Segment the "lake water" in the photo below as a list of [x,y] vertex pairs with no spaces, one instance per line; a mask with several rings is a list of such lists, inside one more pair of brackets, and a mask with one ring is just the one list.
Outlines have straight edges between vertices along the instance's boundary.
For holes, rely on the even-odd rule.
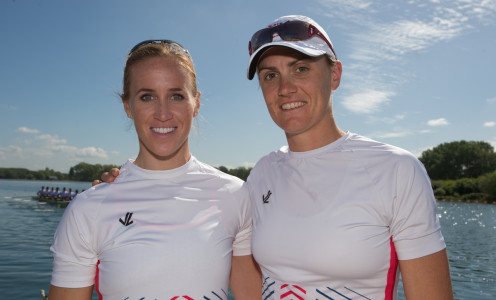
[[[52,256],[49,250],[55,229],[65,209],[41,203],[31,199],[42,185],[64,187],[82,190],[90,187],[92,183],[73,182],[27,181],[13,180],[0,180],[0,299],[41,300],[40,290],[44,289],[48,292],[51,273]],[[484,204],[438,202],[438,211],[448,249],[455,299],[496,299],[496,205]],[[399,299],[405,299],[400,285]],[[97,299],[95,293],[93,299]]]

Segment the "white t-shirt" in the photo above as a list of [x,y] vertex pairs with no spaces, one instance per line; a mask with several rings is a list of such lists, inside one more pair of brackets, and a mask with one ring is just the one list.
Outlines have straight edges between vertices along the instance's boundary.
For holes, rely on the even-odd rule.
[[399,273],[398,260],[418,258],[442,250],[445,246],[436,212],[436,205],[428,176],[423,166],[413,155],[402,149],[377,142],[355,134],[348,133],[340,139],[324,147],[306,152],[290,152],[286,146],[262,158],[253,169],[247,181],[254,205],[252,245],[254,256],[262,269],[264,280],[263,299],[395,299]]
[[193,156],[187,164],[176,169],[165,171],[143,170],[129,161],[120,169],[120,174],[114,183],[98,185],[77,196],[66,209],[57,229],[51,249],[55,257],[51,285],[72,288],[94,286],[104,300],[112,299],[145,300],[178,299],[227,299],[228,285],[232,256],[251,255],[251,207],[248,190],[240,179],[223,173],[198,161]]

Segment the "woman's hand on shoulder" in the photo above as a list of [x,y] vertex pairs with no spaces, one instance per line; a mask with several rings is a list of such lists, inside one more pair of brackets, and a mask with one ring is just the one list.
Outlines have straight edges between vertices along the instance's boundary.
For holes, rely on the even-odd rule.
[[102,173],[101,177],[101,181],[99,180],[94,180],[92,184],[92,186],[98,185],[99,184],[103,182],[107,183],[111,183],[118,177],[119,173],[119,169],[117,168],[113,168],[108,172],[106,172]]

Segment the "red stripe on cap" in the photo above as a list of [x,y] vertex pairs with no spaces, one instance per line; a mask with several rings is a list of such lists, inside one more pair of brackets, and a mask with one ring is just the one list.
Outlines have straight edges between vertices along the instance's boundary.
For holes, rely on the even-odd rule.
[[394,293],[396,282],[396,278],[398,267],[398,260],[393,241],[391,236],[390,241],[390,265],[387,276],[387,281],[385,289],[385,300],[390,300],[394,299]]

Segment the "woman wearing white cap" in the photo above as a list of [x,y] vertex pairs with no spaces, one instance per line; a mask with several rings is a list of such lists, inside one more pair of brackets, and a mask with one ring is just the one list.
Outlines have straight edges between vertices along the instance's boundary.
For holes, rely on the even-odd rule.
[[332,43],[325,31],[312,19],[302,16],[286,16],[276,20],[266,28],[256,32],[250,42],[250,60],[247,77],[251,80],[256,72],[269,112],[273,120],[285,133],[289,145],[264,157],[255,165],[247,181],[254,204],[254,223],[252,241],[253,254],[263,272],[263,299],[396,299],[398,279],[401,272],[407,299],[453,299],[445,245],[436,214],[436,205],[428,176],[420,162],[410,153],[402,149],[374,141],[354,133],[341,131],[335,123],[332,110],[332,91],[337,89],[340,83],[342,67],[335,54]]

